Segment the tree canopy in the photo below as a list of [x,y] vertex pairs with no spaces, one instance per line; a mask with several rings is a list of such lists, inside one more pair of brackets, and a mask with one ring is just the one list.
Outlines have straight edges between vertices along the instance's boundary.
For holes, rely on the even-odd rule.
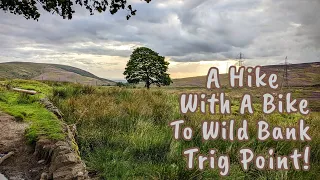
[[171,85],[169,84],[173,82],[172,81],[168,73],[167,72],[169,64],[169,62],[165,61],[165,57],[161,56],[156,52],[148,48],[144,47],[139,47],[134,50],[130,57],[130,59],[127,64],[124,73],[128,82],[128,83],[132,83],[136,84],[140,82],[144,82],[146,87],[149,89],[151,84],[154,84],[160,87],[160,86],[165,85]]
[[[92,16],[95,11],[100,13],[109,10],[111,14],[115,14],[121,9],[125,9],[129,12],[126,17],[128,20],[131,16],[136,14],[136,10],[133,9],[132,6],[127,4],[127,0],[0,0],[0,9],[4,10],[5,12],[9,12],[14,14],[23,15],[27,19],[31,19],[38,20],[40,16],[39,7],[41,7],[45,10],[54,14],[55,13],[59,15],[65,19],[72,19],[72,17],[75,12],[74,8],[75,4],[85,8],[89,11]],[[142,0],[148,3],[152,0]]]

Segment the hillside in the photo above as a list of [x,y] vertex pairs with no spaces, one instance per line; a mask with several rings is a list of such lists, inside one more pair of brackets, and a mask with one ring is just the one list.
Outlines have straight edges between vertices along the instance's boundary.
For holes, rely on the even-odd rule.
[[[314,62],[312,63],[292,64],[288,65],[288,72],[289,86],[308,86],[319,85],[320,83],[320,62]],[[204,87],[205,85],[206,80],[206,76],[198,76],[196,77],[192,77],[177,79],[173,79],[173,84],[170,86],[177,87]],[[268,66],[264,66],[262,67],[262,71],[268,73],[268,74],[272,73],[276,73],[278,76],[281,83],[283,81],[284,65],[270,65]],[[228,81],[228,75],[226,74],[221,74],[220,76],[220,80],[222,85],[227,85]]]
[[113,85],[116,83],[110,80],[98,77],[91,73],[81,69],[69,66],[64,65],[52,64],[39,63],[23,62],[9,62],[5,63],[0,63],[0,78],[17,79],[27,79],[42,80],[55,81],[72,82],[91,85]]

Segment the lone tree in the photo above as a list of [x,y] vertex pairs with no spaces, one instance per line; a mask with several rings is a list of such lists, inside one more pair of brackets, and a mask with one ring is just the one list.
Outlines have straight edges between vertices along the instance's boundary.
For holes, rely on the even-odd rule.
[[[95,10],[100,13],[109,10],[111,14],[115,14],[121,9],[125,9],[128,11],[127,18],[128,20],[131,16],[136,14],[136,10],[132,9],[132,5],[127,5],[127,0],[0,0],[0,9],[4,10],[5,12],[9,12],[14,14],[23,15],[27,19],[32,19],[36,20],[40,17],[40,13],[38,7],[42,7],[45,10],[54,14],[55,13],[59,15],[64,18],[72,19],[72,15],[75,13],[74,8],[74,4],[80,5],[89,11],[92,16]],[[142,0],[148,3],[152,0]]]
[[134,50],[130,57],[130,59],[127,64],[125,70],[123,74],[126,76],[126,80],[130,83],[136,84],[140,82],[145,82],[145,86],[149,89],[151,84],[154,84],[160,87],[160,86],[165,85],[171,85],[169,84],[173,82],[172,81],[168,73],[166,73],[168,69],[169,62],[165,61],[165,57],[161,56],[156,52],[148,48],[144,47],[139,47]]

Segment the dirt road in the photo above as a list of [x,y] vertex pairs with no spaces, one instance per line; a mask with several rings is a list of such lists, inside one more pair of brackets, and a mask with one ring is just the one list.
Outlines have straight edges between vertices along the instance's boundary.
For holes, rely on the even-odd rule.
[[27,145],[25,135],[24,137],[25,130],[29,124],[21,122],[17,122],[13,117],[6,114],[0,112],[0,154],[5,154],[9,152],[14,152],[14,155],[4,161],[0,166],[0,173],[6,176],[10,180],[29,180],[40,179],[40,174],[47,168],[43,162],[39,162],[37,158],[33,154],[33,149],[31,146]]

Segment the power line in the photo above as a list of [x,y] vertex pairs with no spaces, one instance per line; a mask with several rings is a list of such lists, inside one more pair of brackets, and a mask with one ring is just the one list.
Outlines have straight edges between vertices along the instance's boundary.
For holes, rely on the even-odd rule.
[[286,56],[284,65],[284,69],[283,78],[284,86],[289,87],[289,83],[288,72],[288,63],[289,65],[288,61],[288,57]]
[[239,63],[239,66],[243,66],[243,62],[245,62],[241,59],[243,59],[243,54],[240,52],[238,63]]

